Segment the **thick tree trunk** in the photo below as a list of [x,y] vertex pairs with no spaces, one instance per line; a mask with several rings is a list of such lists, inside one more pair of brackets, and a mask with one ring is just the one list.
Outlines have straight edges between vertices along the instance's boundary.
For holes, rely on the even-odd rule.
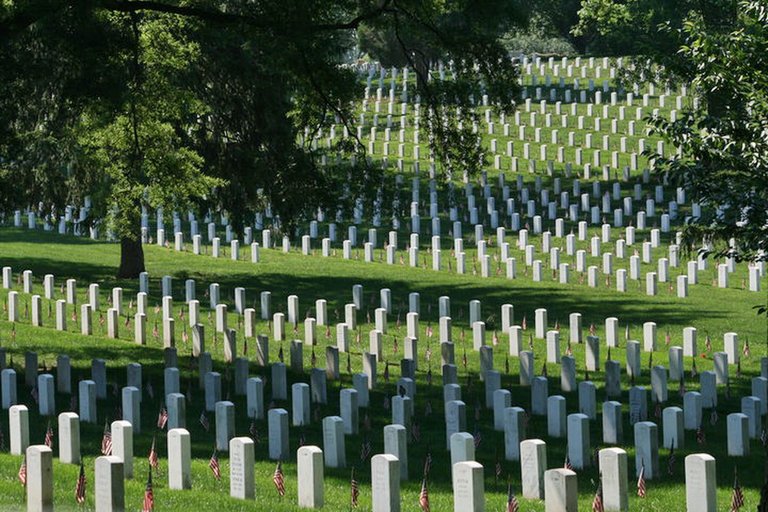
[[117,275],[118,278],[138,278],[140,273],[145,271],[144,254],[140,237],[135,239],[123,237],[121,240],[121,253],[120,266]]

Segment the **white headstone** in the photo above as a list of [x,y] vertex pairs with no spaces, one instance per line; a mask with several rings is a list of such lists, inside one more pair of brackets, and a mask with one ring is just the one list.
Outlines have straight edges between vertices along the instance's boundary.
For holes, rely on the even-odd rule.
[[708,454],[689,454],[685,459],[685,473],[686,507],[687,512],[717,512],[716,467],[715,458]]
[[544,475],[545,485],[545,512],[578,512],[578,497],[577,476],[575,472],[564,468],[559,468],[546,471]]
[[477,462],[473,461],[465,461],[454,464],[453,469],[453,482],[454,512],[485,512],[485,507],[484,480],[483,475],[483,466]]
[[167,436],[168,470],[168,485],[169,489],[179,490],[190,489],[192,484],[191,473],[191,442],[190,433],[185,429],[180,428],[169,430]]
[[298,506],[302,508],[322,508],[324,504],[324,488],[323,479],[324,475],[323,456],[322,450],[316,446],[303,446],[298,449],[297,458],[298,502]]
[[54,510],[53,503],[54,477],[53,476],[53,456],[51,448],[44,445],[36,445],[26,448],[26,455],[27,483],[26,487],[27,505],[28,512],[39,512],[50,511]]
[[254,449],[255,445],[253,440],[249,437],[234,437],[229,442],[230,489],[230,496],[239,499],[255,499],[254,461],[255,460]]
[[531,499],[544,499],[544,475],[547,465],[546,443],[539,439],[529,439],[520,442],[520,461],[522,480],[522,494],[524,498]]
[[373,456],[371,460],[371,470],[372,512],[400,512],[401,508],[400,491],[400,479],[399,460],[394,455],[388,454],[379,454]]

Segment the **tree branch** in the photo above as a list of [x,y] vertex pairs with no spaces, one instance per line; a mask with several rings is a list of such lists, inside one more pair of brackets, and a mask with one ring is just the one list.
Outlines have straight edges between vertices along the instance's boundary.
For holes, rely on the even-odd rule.
[[158,1],[146,0],[106,0],[101,3],[102,7],[108,10],[120,12],[131,12],[148,11],[159,12],[197,18],[209,21],[229,23],[240,22],[250,22],[255,23],[255,19],[239,14],[232,14],[214,10],[205,9],[189,6],[181,6]]
[[[221,11],[154,0],[102,0],[94,7],[116,12],[133,13],[144,11],[164,13],[200,19],[205,21],[223,24],[242,24],[249,27],[267,30],[282,34],[312,33],[350,30],[358,28],[364,22],[373,20],[384,14],[394,12],[392,5],[394,0],[382,0],[378,7],[358,14],[349,20],[332,23],[311,24],[304,20],[289,20],[284,23],[278,23],[273,19],[266,19],[244,13],[229,13]],[[45,17],[55,15],[58,11],[76,3],[76,0],[58,2],[44,1],[21,10],[0,21],[0,33],[11,34],[21,32]]]
[[[255,28],[274,29],[277,25],[272,21],[265,21],[246,14],[236,14],[188,6],[183,6],[150,0],[107,0],[101,5],[110,10],[124,12],[151,11],[160,12],[198,18],[203,20],[224,23],[242,23]],[[283,29],[292,31],[297,30],[315,32],[352,30],[358,28],[363,22],[372,20],[389,11],[393,0],[385,0],[376,8],[359,14],[350,20],[336,23],[313,24],[307,25],[304,21],[291,20]]]

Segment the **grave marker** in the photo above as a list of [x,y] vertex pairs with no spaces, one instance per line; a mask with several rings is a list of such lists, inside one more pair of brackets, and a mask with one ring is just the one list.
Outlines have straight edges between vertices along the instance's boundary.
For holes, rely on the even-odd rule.
[[303,446],[298,449],[297,456],[298,506],[302,508],[322,508],[324,504],[324,479],[323,452],[318,446]]
[[716,477],[716,469],[715,458],[708,454],[689,454],[685,459],[685,472],[686,510],[689,512],[716,512],[717,508]]
[[230,489],[230,496],[237,499],[249,500],[255,498],[254,460],[255,460],[254,450],[255,446],[254,441],[249,437],[234,437],[229,442]]
[[371,460],[371,484],[373,512],[400,512],[401,508],[400,491],[400,477],[399,460],[394,455],[388,454],[379,454],[373,456]]
[[169,430],[167,436],[168,470],[168,485],[169,489],[178,490],[190,489],[192,481],[191,478],[191,444],[190,433],[185,429],[180,428]]

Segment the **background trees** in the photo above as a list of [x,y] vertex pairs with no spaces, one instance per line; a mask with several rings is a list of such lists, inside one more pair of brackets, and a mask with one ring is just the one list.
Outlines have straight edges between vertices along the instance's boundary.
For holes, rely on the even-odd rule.
[[[225,5],[208,1],[93,0],[86,2],[31,0],[0,4],[0,153],[0,182],[4,209],[33,207],[43,215],[59,216],[67,204],[82,205],[87,194],[94,200],[89,223],[103,218],[123,247],[119,276],[136,276],[144,267],[139,235],[142,209],[227,209],[238,233],[250,212],[269,203],[287,232],[302,215],[345,198],[351,201],[367,191],[367,202],[382,194],[381,170],[368,165],[363,146],[353,139],[351,102],[361,88],[348,68],[339,65],[353,47],[356,31],[366,28],[391,35],[391,49],[416,70],[419,79],[416,89],[435,128],[430,144],[443,168],[476,173],[484,157],[469,133],[470,109],[437,109],[449,94],[452,105],[465,108],[485,90],[496,92],[497,107],[510,108],[517,90],[514,70],[496,37],[521,15],[515,2],[488,1],[428,2],[409,0],[352,1],[347,0],[233,1]],[[310,145],[311,135],[329,116],[350,127],[350,137],[331,150],[315,150]],[[427,83],[426,72],[432,59],[456,60],[456,82],[448,86]],[[337,153],[358,154],[353,163],[335,163]],[[332,164],[321,167],[320,160],[325,153]]]
[[[59,216],[67,204],[82,205],[87,194],[94,200],[87,226],[102,218],[124,247],[119,275],[135,276],[143,267],[139,230],[142,209],[228,211],[235,231],[239,233],[253,211],[269,204],[288,234],[296,221],[321,207],[363,201],[370,207],[392,204],[379,167],[369,165],[363,146],[354,137],[352,102],[362,89],[350,68],[342,65],[355,52],[356,44],[386,65],[408,65],[417,77],[410,96],[419,96],[439,176],[474,175],[486,162],[473,130],[474,107],[486,92],[498,109],[511,110],[518,94],[517,73],[506,53],[529,38],[559,38],[563,49],[634,55],[644,71],[660,72],[657,79],[690,81],[703,98],[702,109],[682,115],[674,124],[654,119],[653,126],[683,150],[681,158],[657,161],[657,167],[672,181],[687,185],[698,201],[719,206],[719,216],[698,219],[689,229],[690,238],[739,239],[744,257],[766,248],[765,235],[765,5],[756,1],[716,0],[669,2],[663,0],[507,1],[331,0],[235,0],[223,6],[208,0],[88,0],[30,0],[0,4],[0,204],[5,210],[32,207],[43,215]],[[330,149],[313,149],[310,140],[320,125],[330,119],[349,128],[350,136]],[[451,80],[428,80],[428,68],[434,61],[452,62]],[[338,153],[356,158],[337,160]]]
[[704,240],[711,241],[717,254],[734,253],[738,258],[766,259],[768,251],[768,53],[768,8],[763,1],[740,2],[737,19],[724,30],[710,27],[705,16],[694,14],[688,17],[681,32],[684,42],[677,55],[686,63],[692,85],[702,93],[705,101],[703,108],[687,110],[674,122],[658,118],[652,120],[653,126],[682,151],[677,157],[657,160],[658,168],[672,183],[684,186],[705,206],[702,217],[693,219],[685,232],[688,245],[694,246]]

